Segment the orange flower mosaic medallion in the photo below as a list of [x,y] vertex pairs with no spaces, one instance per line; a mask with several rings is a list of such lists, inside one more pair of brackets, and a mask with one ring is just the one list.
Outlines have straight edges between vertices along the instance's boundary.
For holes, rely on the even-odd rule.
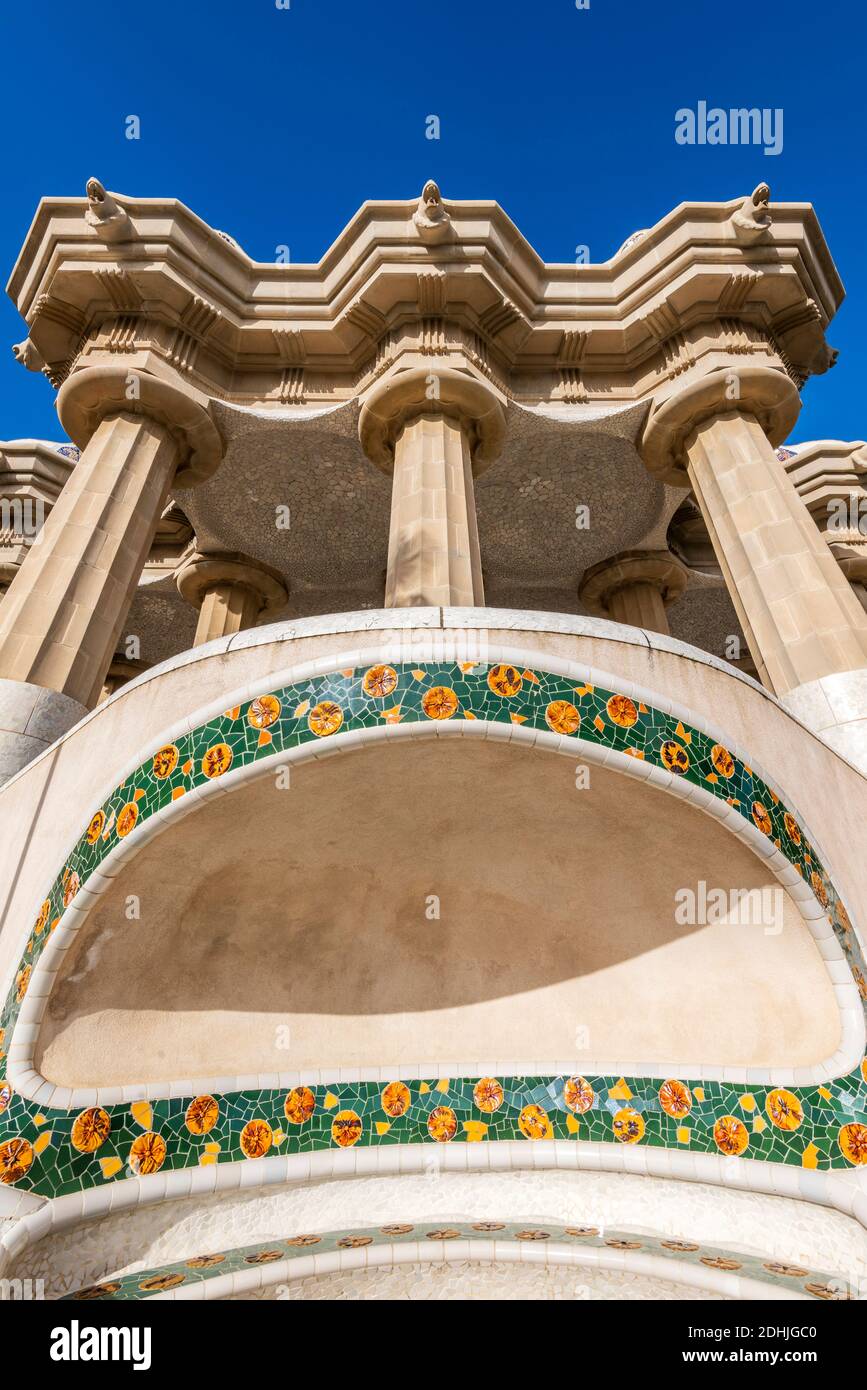
[[173,743],[162,746],[153,756],[152,767],[154,777],[159,780],[165,780],[173,773],[177,765],[179,757],[179,750]]
[[458,698],[454,690],[445,686],[434,686],[423,695],[421,703],[424,714],[429,718],[436,720],[444,720],[452,717],[458,709]]
[[363,1129],[362,1121],[357,1113],[349,1109],[338,1111],[332,1122],[331,1131],[333,1142],[343,1149],[353,1146],[360,1139]]
[[362,688],[367,697],[380,698],[386,698],[396,689],[398,682],[398,673],[393,667],[385,665],[376,665],[367,670],[362,680]]
[[222,776],[231,766],[233,759],[233,753],[231,747],[223,741],[209,748],[202,759],[202,771],[205,776],[212,779]]
[[40,935],[47,923],[50,910],[50,900],[45,900],[41,906],[39,914],[34,925],[34,934]]
[[131,1147],[129,1157],[129,1165],[133,1173],[138,1176],[144,1176],[154,1173],[160,1169],[165,1159],[167,1149],[165,1141],[159,1134],[152,1132],[147,1132],[135,1139]]
[[674,740],[665,740],[661,746],[660,753],[663,764],[669,771],[679,775],[685,774],[689,767],[690,761],[688,752],[682,745]]
[[259,1119],[253,1119],[244,1126],[240,1135],[240,1146],[246,1158],[253,1159],[263,1157],[271,1147],[273,1140],[273,1133],[271,1127],[266,1121]]
[[553,1128],[549,1117],[545,1110],[537,1104],[529,1104],[521,1110],[518,1120],[518,1125],[524,1137],[530,1140],[549,1139],[553,1137]]
[[722,745],[718,744],[711,749],[711,761],[715,771],[721,776],[727,778],[732,777],[735,771],[735,762],[729,750]]
[[33,1162],[34,1152],[32,1145],[26,1140],[20,1138],[16,1138],[0,1144],[0,1182],[7,1184],[13,1184],[25,1177]]
[[838,1136],[838,1142],[840,1149],[847,1161],[854,1165],[859,1166],[867,1164],[867,1125],[859,1123],[849,1123],[840,1128]]
[[607,700],[606,711],[611,722],[620,727],[627,728],[631,727],[638,721],[638,711],[636,705],[630,698],[620,694],[614,694]]
[[453,1138],[457,1130],[457,1119],[455,1113],[449,1106],[438,1106],[430,1112],[427,1122],[427,1127],[431,1138],[438,1142],[448,1142]]
[[564,1086],[563,1101],[571,1111],[582,1114],[591,1109],[595,1096],[594,1090],[590,1083],[582,1076],[569,1077]]
[[523,684],[523,678],[520,672],[513,666],[505,664],[498,664],[491,667],[487,677],[487,684],[491,691],[503,698],[511,698],[519,692]]
[[125,838],[134,828],[138,819],[138,805],[134,802],[129,802],[122,807],[118,815],[116,825],[117,834],[119,838]]
[[88,825],[86,836],[87,843],[91,846],[95,844],[103,832],[105,825],[105,815],[103,811],[99,809],[92,817]]
[[335,702],[326,700],[319,703],[308,714],[307,720],[310,730],[318,737],[326,737],[338,731],[343,722],[343,714],[339,706]]
[[185,1261],[187,1267],[195,1269],[204,1269],[216,1267],[224,1261],[226,1257],[223,1253],[217,1253],[213,1254],[193,1257]]
[[616,1139],[623,1143],[638,1143],[645,1135],[645,1122],[643,1116],[631,1107],[625,1107],[616,1113],[613,1120],[613,1131]]
[[719,1118],[714,1125],[713,1134],[714,1140],[720,1151],[728,1156],[738,1156],[745,1152],[749,1143],[749,1136],[746,1126],[735,1117],[729,1115]]
[[408,1087],[402,1082],[394,1081],[385,1086],[382,1092],[381,1101],[383,1111],[392,1118],[398,1118],[406,1112],[411,1103],[411,1094]]
[[503,1103],[504,1095],[503,1087],[497,1079],[489,1077],[483,1077],[477,1081],[473,1089],[474,1101],[478,1109],[484,1113],[491,1114],[498,1110]]
[[772,822],[771,817],[766,807],[759,801],[752,802],[751,812],[752,818],[755,824],[764,834],[769,835],[772,829]]
[[790,1091],[783,1089],[775,1089],[768,1094],[765,1107],[769,1118],[776,1127],[788,1131],[793,1131],[800,1126],[804,1118],[803,1108],[797,1097]]
[[20,1002],[25,996],[29,983],[32,971],[31,965],[27,964],[17,973],[15,982],[16,996],[17,1001]]
[[287,1121],[292,1124],[299,1125],[304,1123],[313,1115],[315,1108],[315,1097],[312,1091],[306,1086],[293,1088],[287,1095],[284,1104],[284,1111]]
[[6,1079],[0,1082],[0,1116],[4,1113],[8,1107],[11,1101],[13,1093],[12,1088]]
[[185,1126],[191,1134],[202,1135],[209,1133],[214,1127],[219,1116],[219,1104],[213,1095],[201,1095],[194,1098],[187,1108],[185,1116]]
[[810,874],[810,882],[814,893],[823,907],[827,907],[829,900],[827,890],[823,881],[819,874],[814,869]]
[[800,828],[792,814],[787,811],[784,814],[784,823],[786,831],[788,837],[796,846],[800,846],[802,839]]
[[279,718],[281,711],[281,705],[279,700],[276,696],[268,694],[258,697],[252,701],[248,711],[248,721],[253,728],[261,730],[269,727]]
[[152,1276],[140,1282],[138,1288],[145,1292],[163,1292],[177,1287],[184,1283],[186,1276],[179,1272],[173,1274],[165,1273]]
[[109,1114],[101,1107],[89,1107],[81,1112],[74,1121],[71,1133],[71,1145],[80,1153],[92,1153],[98,1149],[108,1137],[111,1125]]
[[553,732],[563,735],[572,735],[578,730],[581,720],[580,713],[574,704],[565,700],[556,700],[548,704],[545,713],[546,723]]
[[79,874],[75,871],[70,871],[65,874],[63,892],[63,899],[64,907],[68,907],[77,894],[81,886]]
[[687,1115],[692,1107],[692,1094],[689,1088],[679,1080],[669,1079],[664,1082],[659,1090],[659,1097],[662,1108],[668,1115],[674,1118],[681,1118]]

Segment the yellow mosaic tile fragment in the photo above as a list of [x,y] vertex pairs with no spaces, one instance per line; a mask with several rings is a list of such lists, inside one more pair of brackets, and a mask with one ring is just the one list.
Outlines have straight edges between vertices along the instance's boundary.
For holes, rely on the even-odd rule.
[[755,1097],[751,1094],[747,1094],[741,1097],[740,1104],[742,1109],[748,1112],[754,1112],[756,1104]]
[[220,1153],[221,1145],[218,1141],[209,1141],[204,1147],[204,1152],[215,1155]]
[[648,713],[648,709],[646,705],[640,702],[638,706],[639,713],[644,714]]
[[624,1100],[628,1100],[632,1099],[633,1094],[627,1084],[625,1078],[621,1077],[614,1087],[610,1088],[608,1094],[611,1099]]
[[184,775],[189,775],[192,769],[193,765],[193,761],[188,759],[182,766],[181,770]]
[[464,718],[470,720],[476,720],[477,716],[472,712],[468,710],[464,710],[462,713]]
[[629,746],[624,751],[627,755],[639,760],[645,760],[645,754],[644,750]]
[[581,697],[593,693],[594,689],[593,685],[586,684],[579,687],[574,688],[575,693]]
[[40,1112],[33,1119],[34,1125],[40,1126],[46,1123],[47,1119],[45,1115]]
[[329,1091],[324,1098],[323,1103],[324,1108],[328,1109],[333,1108],[339,1104],[339,1098],[331,1092]]
[[471,1121],[465,1121],[463,1126],[466,1136],[467,1142],[479,1142],[485,1139],[488,1128],[487,1124],[481,1121],[469,1120]]
[[151,1104],[145,1101],[131,1103],[130,1110],[132,1117],[139,1126],[145,1130],[150,1130],[152,1126],[152,1118],[153,1114]]
[[103,1178],[106,1180],[113,1178],[123,1167],[122,1160],[116,1156],[103,1158],[99,1160]]
[[681,1126],[676,1129],[676,1135],[678,1143],[685,1144],[689,1144],[691,1140],[691,1130],[687,1127]]
[[236,720],[240,714],[240,706],[236,706],[224,711],[224,717],[232,721]]
[[135,802],[137,802],[145,796],[145,791],[139,788],[134,791],[133,800]]
[[678,722],[675,733],[676,737],[688,745],[692,743],[692,734],[684,728],[682,722]]
[[376,1134],[382,1136],[389,1132],[391,1127],[391,1123],[387,1121],[377,1121],[375,1124]]
[[804,1150],[802,1156],[802,1167],[813,1169],[818,1168],[819,1152],[815,1144],[811,1142]]
[[436,1087],[437,1090],[445,1094],[448,1092],[450,1081],[446,1078],[438,1080]]
[[259,734],[257,744],[258,747],[266,746],[272,742],[272,734],[267,730],[262,729]]
[[539,684],[539,678],[536,673],[528,669],[523,671],[523,678],[529,682]]
[[340,674],[346,678],[352,678],[355,673],[355,668],[347,668],[341,670]]
[[752,1127],[754,1133],[761,1133],[767,1126],[766,1122],[761,1115],[754,1116]]
[[430,1087],[428,1083],[422,1082],[419,1089],[421,1094],[426,1094],[430,1092]]
[[424,670],[418,669],[413,669],[411,673],[415,680],[419,682],[425,679],[426,674]]
[[180,787],[173,789],[171,799],[175,801],[182,797],[186,792],[185,788]]
[[200,1156],[199,1161],[199,1166],[209,1166],[214,1165],[217,1161],[217,1155],[203,1152]]
[[460,669],[464,674],[468,673],[474,669],[477,663],[475,662],[462,662],[458,664]]
[[53,1132],[50,1130],[44,1130],[34,1141],[32,1146],[35,1154],[39,1155],[51,1144],[53,1137]]
[[380,717],[384,719],[387,724],[396,724],[400,722],[402,717],[401,705],[396,705],[389,709],[381,712]]
[[510,715],[511,722],[517,724],[523,724],[528,717],[514,713]]
[[567,1129],[570,1134],[577,1134],[580,1129],[580,1123],[576,1116],[570,1112],[571,1113],[567,1113],[566,1122]]
[[273,1144],[278,1145],[282,1143],[286,1138],[286,1134],[280,1129],[276,1129],[272,1135],[272,1140]]
[[695,1099],[701,1102],[703,1102],[705,1098],[705,1093],[703,1087],[694,1087],[693,1092]]
[[293,717],[296,718],[301,718],[306,714],[310,706],[310,702],[309,699],[300,703],[295,709]]
[[603,721],[599,715],[597,714],[593,722],[598,732],[602,733],[605,727]]
[[821,1086],[817,1088],[818,1090],[818,1094],[823,1098],[829,1101],[833,1100],[833,1096],[830,1090],[823,1086]]

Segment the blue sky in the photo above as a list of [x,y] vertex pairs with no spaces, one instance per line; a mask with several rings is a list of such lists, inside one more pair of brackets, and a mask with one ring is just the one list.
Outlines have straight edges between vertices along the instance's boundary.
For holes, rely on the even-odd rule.
[[[272,0],[150,0],[146,3],[42,1],[7,7],[0,20],[6,131],[0,253],[5,284],[41,195],[82,195],[87,176],[129,196],[177,196],[214,226],[230,232],[254,258],[269,260],[284,243],[295,261],[317,260],[365,198],[415,197],[427,177],[437,178],[445,198],[496,198],[547,261],[573,260],[576,245],[589,245],[591,260],[606,260],[632,230],[655,222],[682,200],[728,200],[767,180],[776,200],[814,202],[848,295],[828,335],[841,357],[833,372],[808,384],[794,439],[867,436],[867,406],[862,385],[867,367],[867,265],[865,261],[865,11],[851,0],[772,2],[695,0],[594,0],[581,12],[572,0],[490,3],[485,0],[293,0],[282,10]],[[675,111],[704,99],[709,105],[783,108],[785,145],[777,157],[752,147],[689,147],[674,142]],[[15,307],[3,295],[0,364],[0,437],[60,437],[49,383],[17,365],[9,348],[26,334]],[[141,119],[141,140],[125,139],[125,117]],[[440,117],[440,140],[425,138],[426,116]]]

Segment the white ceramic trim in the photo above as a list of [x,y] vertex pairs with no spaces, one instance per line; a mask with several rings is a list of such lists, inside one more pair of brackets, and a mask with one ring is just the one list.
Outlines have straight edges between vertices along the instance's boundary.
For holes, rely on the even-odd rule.
[[[312,743],[230,770],[221,778],[195,788],[144,821],[129,838],[117,843],[73,899],[36,963],[10,1039],[7,1063],[7,1079],[20,1094],[48,1108],[62,1103],[66,1108],[262,1086],[298,1084],[299,1074],[308,1080],[311,1073],[278,1073],[276,1082],[253,1076],[195,1078],[122,1087],[60,1088],[35,1070],[34,1049],[46,1002],[65,951],[101,896],[121,870],[154,836],[213,796],[226,795],[244,783],[272,773],[275,765],[332,757],[378,741],[412,738],[481,738],[520,743],[602,765],[689,801],[721,822],[762,859],[795,902],[826,964],[840,1013],[841,1041],[832,1056],[805,1068],[717,1067],[683,1061],[660,1068],[625,1059],[612,1064],[592,1063],[592,1070],[664,1078],[676,1074],[702,1080],[725,1080],[752,1085],[821,1084],[853,1070],[865,1051],[865,1022],[858,991],[841,948],[822,907],[806,883],[760,831],[715,795],[644,761],[572,737],[479,719],[431,724],[413,723],[333,735],[327,741]],[[399,659],[391,647],[331,654],[247,683],[173,725],[111,778],[99,805],[161,744],[170,742],[267,690],[346,668]],[[814,843],[808,824],[773,780],[765,776],[751,756],[694,713],[655,692],[602,671],[535,651],[496,646],[488,651],[485,659],[538,668],[580,683],[606,687],[663,710],[722,743],[753,767],[785,804],[789,805]],[[483,1072],[475,1064],[465,1068],[469,1075],[532,1073],[539,1063],[525,1059],[504,1066],[502,1059]],[[317,1082],[368,1079],[357,1069],[316,1073]],[[425,1065],[424,1075],[460,1075],[454,1061],[440,1059]],[[443,634],[444,660],[449,660],[449,634]],[[540,1066],[543,1074],[556,1074],[551,1062]],[[574,1060],[563,1069],[569,1075],[574,1069]],[[413,1067],[400,1072],[411,1077]]]

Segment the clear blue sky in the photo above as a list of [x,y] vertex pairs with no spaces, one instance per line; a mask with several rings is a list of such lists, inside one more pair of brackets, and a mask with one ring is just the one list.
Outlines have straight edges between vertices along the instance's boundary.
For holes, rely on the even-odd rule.
[[[578,11],[573,0],[370,0],[293,0],[286,11],[270,0],[151,0],[137,5],[114,0],[35,0],[15,6],[9,1],[0,20],[5,105],[4,190],[0,256],[5,284],[41,195],[82,195],[88,175],[129,196],[177,196],[214,226],[229,231],[256,259],[274,259],[276,246],[287,244],[295,261],[317,260],[365,198],[415,197],[427,177],[438,179],[445,198],[496,198],[547,261],[573,260],[576,245],[588,244],[592,260],[606,260],[633,229],[652,224],[682,200],[728,200],[767,179],[775,199],[813,201],[848,294],[828,336],[841,358],[831,373],[808,384],[795,439],[867,437],[867,305],[865,115],[865,9],[858,1],[591,0],[590,10]],[[704,99],[711,106],[782,107],[785,148],[776,158],[751,147],[686,147],[674,143],[674,112]],[[10,345],[26,335],[16,310],[3,295],[0,361],[0,437],[60,437],[49,383],[15,363]],[[125,117],[141,117],[141,140],[125,139]],[[425,117],[440,116],[441,140],[425,139]]]

